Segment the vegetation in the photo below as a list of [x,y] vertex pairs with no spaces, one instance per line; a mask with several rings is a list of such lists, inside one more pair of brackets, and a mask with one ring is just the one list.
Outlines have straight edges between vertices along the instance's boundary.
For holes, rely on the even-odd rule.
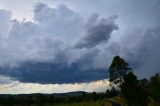
[[158,74],[157,74],[150,79],[149,81],[146,79],[144,79],[138,80],[136,75],[133,73],[132,68],[130,68],[128,63],[126,63],[123,59],[118,56],[115,56],[113,60],[109,69],[110,75],[110,81],[112,84],[113,85],[117,85],[117,87],[119,87],[121,92],[120,93],[125,99],[127,102],[128,106],[148,106],[149,102],[149,97],[153,98],[155,102],[154,106],[158,106],[160,101],[160,75]]
[[158,74],[157,74],[153,76],[148,80],[149,79],[137,79],[137,77],[133,72],[132,68],[130,68],[129,64],[123,59],[118,56],[115,56],[109,68],[109,72],[110,76],[109,79],[111,83],[111,89],[107,89],[105,93],[95,93],[97,92],[89,93],[81,91],[75,92],[66,93],[58,94],[31,94],[11,95],[0,95],[0,106],[52,106],[160,106],[160,75]]
[[115,56],[109,68],[110,77],[109,78],[111,79],[109,79],[111,83],[112,85],[112,83],[118,85],[118,87],[121,87],[124,82],[124,76],[128,74],[130,72],[131,68],[130,68],[128,63],[126,63],[123,59],[118,56]]

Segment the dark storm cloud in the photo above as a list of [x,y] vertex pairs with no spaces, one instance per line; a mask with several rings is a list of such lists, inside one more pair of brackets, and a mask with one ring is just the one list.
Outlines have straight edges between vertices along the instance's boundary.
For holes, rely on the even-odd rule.
[[97,18],[99,18],[97,14],[92,14],[94,15],[90,15],[92,16],[90,17],[86,26],[86,30],[85,35],[75,46],[75,47],[80,48],[91,48],[95,46],[100,44],[105,43],[108,41],[111,36],[111,34],[113,31],[118,29],[118,25],[116,25],[114,21],[116,17],[115,16],[108,19],[103,19],[105,18],[99,19]]
[[[105,55],[100,52],[104,49],[93,47],[94,46],[99,45],[109,39],[113,30],[117,29],[117,26],[114,21],[114,18],[107,19],[103,18],[99,19],[97,15],[91,15],[89,19],[87,20],[78,13],[63,4],[60,5],[55,8],[48,7],[47,5],[42,3],[38,3],[34,8],[34,21],[25,21],[25,20],[21,22],[16,20],[11,21],[10,13],[6,11],[0,11],[0,18],[5,19],[1,24],[5,26],[6,30],[2,33],[3,27],[2,27],[0,34],[2,38],[0,39],[1,43],[0,48],[1,52],[0,53],[0,75],[8,76],[12,78],[21,82],[46,83],[56,83],[60,84],[65,83],[74,83],[85,82],[107,78],[107,74],[105,60],[107,59],[102,59]],[[91,49],[82,49],[73,47],[74,43],[72,41],[79,38],[86,32],[87,36],[81,40],[85,42],[85,44],[81,45]]]
[[54,83],[54,84],[73,83],[87,82],[97,80],[105,79],[107,76],[106,70],[104,69],[97,69],[99,70],[92,69],[88,69],[84,71],[83,71],[79,65],[79,63],[75,63],[69,66],[66,64],[45,63],[36,63],[28,62],[30,63],[25,63],[20,66],[21,67],[15,68],[11,68],[11,69],[6,67],[0,69],[0,74],[5,75],[12,77],[21,82],[28,83],[26,82],[35,83],[41,83],[45,84]]

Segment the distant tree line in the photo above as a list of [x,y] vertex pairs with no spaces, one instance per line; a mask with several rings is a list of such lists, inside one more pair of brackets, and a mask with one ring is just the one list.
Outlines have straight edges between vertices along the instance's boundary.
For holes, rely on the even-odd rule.
[[54,105],[54,104],[56,105],[58,103],[65,103],[69,104],[76,103],[84,101],[95,101],[100,100],[104,98],[105,98],[105,94],[104,93],[100,93],[92,92],[94,93],[81,92],[81,93],[77,95],[73,95],[69,93],[59,94],[27,94],[11,95],[7,95],[9,94],[4,95],[0,95],[0,106],[10,106],[16,104],[26,105],[27,104],[29,105],[34,104],[38,104],[43,106],[43,104],[50,104]]

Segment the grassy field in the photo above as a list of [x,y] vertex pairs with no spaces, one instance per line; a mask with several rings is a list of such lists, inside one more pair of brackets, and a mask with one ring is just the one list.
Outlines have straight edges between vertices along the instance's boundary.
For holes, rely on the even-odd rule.
[[[111,103],[107,102],[104,103],[103,101],[94,101],[96,102],[93,101],[91,102],[85,102],[77,103],[73,103],[67,104],[69,103],[65,104],[64,103],[60,104],[44,104],[46,105],[43,104],[42,106],[112,106]],[[30,105],[33,106],[40,106],[38,105]]]
[[[127,106],[128,105],[124,105],[124,102],[125,104],[124,100],[119,97],[116,97],[112,98],[107,98],[102,100],[94,101],[83,102],[77,103],[66,103],[52,104],[42,104],[40,105],[43,106],[112,106],[112,102],[120,104],[123,104],[123,105],[123,106]],[[38,105],[34,104],[30,105],[31,106],[40,106],[38,103]],[[13,105],[16,106],[22,106],[20,105]],[[24,104],[23,106],[25,106]]]
[[[73,103],[66,103],[52,104],[39,104],[25,105],[23,104],[23,106],[112,106],[113,105],[109,102],[103,101],[89,101],[91,102],[87,102]],[[14,106],[22,106],[22,105],[11,105]],[[4,106],[2,105],[0,105],[0,106]]]
[[[110,98],[106,98],[101,100],[93,101],[85,101],[87,102],[83,101],[85,102],[75,103],[65,103],[51,104],[37,104],[27,105],[23,104],[23,106],[112,106],[112,103],[116,103],[121,105],[122,106],[127,106],[127,104],[125,100],[121,97],[119,96],[115,96],[117,97]],[[148,106],[160,106],[160,104],[155,104],[152,98],[150,98],[150,104],[149,102]],[[22,106],[22,104],[20,105],[11,105],[14,106]],[[0,106],[4,106],[2,105],[0,105]]]

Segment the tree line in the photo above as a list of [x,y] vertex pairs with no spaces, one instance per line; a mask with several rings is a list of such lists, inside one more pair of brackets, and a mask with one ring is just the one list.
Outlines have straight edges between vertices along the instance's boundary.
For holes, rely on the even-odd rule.
[[[72,92],[72,93],[56,94],[27,94],[11,95],[8,94],[4,95],[0,95],[0,106],[9,106],[19,104],[24,105],[28,104],[27,105],[37,104],[40,105],[45,106],[45,104],[51,104],[57,106],[55,105],[61,103],[65,104],[68,104],[84,102],[87,101],[85,102],[94,101],[101,100],[107,96],[103,93],[98,93],[94,92],[90,93],[85,92],[81,92],[78,94],[75,93],[77,92]],[[77,95],[72,95],[72,94],[76,94]]]

